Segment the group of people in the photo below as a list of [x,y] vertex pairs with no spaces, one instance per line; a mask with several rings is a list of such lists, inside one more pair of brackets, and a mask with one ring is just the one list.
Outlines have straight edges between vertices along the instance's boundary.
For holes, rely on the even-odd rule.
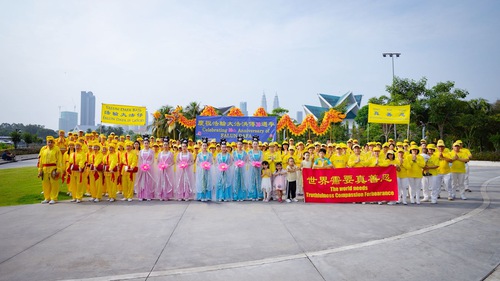
[[[345,143],[294,142],[292,138],[280,144],[276,142],[263,142],[255,135],[250,141],[239,136],[236,142],[229,142],[223,139],[217,141],[204,138],[196,142],[189,139],[175,140],[145,136],[132,141],[129,136],[99,135],[94,132],[65,135],[61,130],[58,137],[47,136],[47,145],[40,150],[39,161],[39,175],[42,179],[44,199],[42,203],[55,204],[60,184],[66,183],[73,202],[82,202],[84,194],[88,194],[92,202],[99,202],[105,197],[111,202],[117,200],[117,194],[122,194],[122,201],[132,201],[134,197],[142,201],[158,200],[241,201],[247,200],[267,202],[271,200],[291,202],[298,201],[297,196],[303,193],[302,169],[307,168],[319,169],[369,167],[394,165],[397,169],[399,201],[387,204],[406,203],[409,196],[411,203],[419,204],[423,201],[437,202],[443,183],[448,193],[448,200],[454,200],[455,190],[459,189],[461,198],[466,199],[465,194],[468,171],[467,163],[472,156],[469,150],[464,148],[461,141],[455,141],[452,150],[446,148],[442,139],[435,144],[429,144],[422,139],[419,147],[415,142],[395,142],[390,138],[387,143],[370,142],[361,147],[356,140],[350,139]],[[419,193],[423,190],[423,200]]]

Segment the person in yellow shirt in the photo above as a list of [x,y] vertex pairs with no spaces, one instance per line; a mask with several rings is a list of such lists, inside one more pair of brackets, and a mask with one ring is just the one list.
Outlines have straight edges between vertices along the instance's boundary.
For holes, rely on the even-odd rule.
[[336,145],[336,150],[334,154],[330,157],[330,161],[331,161],[334,168],[346,168],[347,166],[347,164],[348,158],[346,154],[343,154],[343,150],[340,144]]
[[67,195],[71,196],[72,192],[70,188],[70,176],[68,172],[67,173],[69,166],[69,159],[71,155],[75,150],[75,143],[73,142],[68,142],[68,149],[63,155],[63,167],[64,167],[62,171],[62,183],[66,183],[67,185],[68,190]]
[[[385,153],[385,158],[382,162],[382,165],[380,165],[384,167],[395,166],[397,170],[398,163],[399,163],[395,156],[395,152],[392,150],[387,150],[386,155]],[[397,201],[390,201],[386,204],[391,205],[393,205],[397,203]]]
[[76,142],[75,145],[75,151],[70,155],[69,162],[69,169],[68,173],[70,173],[70,189],[72,192],[72,198],[71,202],[75,202],[78,203],[82,202],[83,195],[86,182],[84,179],[84,172],[85,168],[86,154],[82,150],[82,146],[80,142]]
[[430,198],[431,204],[436,204],[440,192],[441,186],[436,186],[434,178],[438,175],[437,167],[439,169],[439,157],[435,152],[436,148],[434,144],[430,143],[426,147],[428,151],[429,158],[426,162],[426,166],[424,168],[424,175],[425,175],[422,179],[424,185],[424,180],[426,180],[430,190],[430,197],[426,192],[424,187],[424,197],[422,201],[426,201]]
[[438,185],[440,189],[443,182],[444,186],[448,193],[448,200],[454,200],[454,193],[452,190],[451,182],[450,167],[449,163],[451,163],[451,157],[449,152],[448,152],[443,140],[438,140],[437,145],[437,151],[436,153],[439,159],[439,166],[437,169],[437,174],[434,179],[434,185]]
[[108,146],[109,153],[103,158],[104,166],[105,184],[108,196],[110,202],[114,202],[116,199],[117,182],[118,174],[118,156],[116,152],[116,147],[114,143],[110,143]]
[[423,174],[422,176],[422,171],[425,166],[425,161],[423,157],[419,154],[420,150],[418,146],[412,145],[410,148],[410,154],[406,156],[406,160],[410,165],[410,166],[407,172],[408,174],[408,178],[410,197],[410,203],[420,205],[420,195],[421,185]]
[[273,142],[272,141],[269,145],[269,149],[265,155],[264,156],[264,160],[265,160],[269,163],[269,167],[271,171],[275,171],[276,169],[276,163],[281,162],[282,162],[281,152],[280,154],[280,152],[276,150],[277,143]]
[[381,149],[378,147],[376,146],[372,148],[372,154],[367,156],[366,161],[366,166],[369,167],[384,167],[385,163],[385,159],[381,159],[380,154]]
[[93,148],[93,152],[89,158],[89,172],[90,186],[91,196],[90,201],[99,202],[102,198],[103,175],[103,155],[101,151],[101,147],[99,143],[95,143],[90,146]]
[[[470,188],[469,187],[469,164],[468,162],[464,164],[466,169],[464,181],[465,191],[470,192],[471,192]],[[455,141],[460,144],[460,151],[461,151],[465,152],[468,156],[469,161],[472,159],[472,155],[471,151],[463,146],[463,142],[460,140]]]
[[39,157],[38,177],[42,179],[42,187],[43,191],[44,199],[41,203],[43,204],[47,203],[52,204],[57,203],[59,190],[60,185],[59,178],[64,168],[63,163],[63,158],[60,150],[55,144],[55,140],[53,136],[47,136],[46,139],[47,145],[40,150]]
[[353,151],[353,154],[349,156],[347,163],[347,166],[351,168],[358,167],[365,167],[366,165],[365,159],[364,158],[361,154],[361,148],[358,144],[354,144],[352,147]]
[[450,169],[451,173],[452,183],[452,197],[455,197],[455,190],[458,188],[460,192],[461,199],[466,201],[464,179],[465,179],[466,169],[465,165],[469,160],[469,155],[466,151],[461,151],[461,147],[460,143],[456,142],[453,145],[453,149],[451,153],[450,152],[451,165]]
[[398,182],[398,202],[396,203],[401,203],[401,201],[403,205],[407,205],[407,203],[406,199],[408,194],[408,190],[407,189],[409,184],[408,179],[408,169],[412,166],[408,163],[408,159],[405,158],[405,150],[401,148],[400,147],[397,151],[397,164],[396,166]]
[[131,202],[134,194],[134,186],[135,176],[138,171],[138,159],[137,155],[133,149],[133,143],[130,141],[125,142],[126,150],[122,158],[122,163],[123,169],[122,173],[123,201],[128,200],[126,201]]

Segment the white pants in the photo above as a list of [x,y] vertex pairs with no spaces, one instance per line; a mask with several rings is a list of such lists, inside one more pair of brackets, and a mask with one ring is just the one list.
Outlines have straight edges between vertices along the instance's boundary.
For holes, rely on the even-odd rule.
[[410,202],[420,204],[420,194],[422,179],[420,178],[408,178],[409,187],[410,195]]
[[398,188],[398,202],[406,203],[407,192],[408,182],[408,178],[397,178]]
[[423,193],[424,200],[425,199],[429,199],[431,196],[432,184],[433,184],[431,176],[423,176],[421,182]]
[[465,194],[465,184],[464,186],[465,173],[451,173],[452,181],[452,190],[451,188],[452,193],[452,197],[455,197],[455,190],[458,188],[461,196]]
[[465,189],[469,189],[469,173],[470,169],[469,168],[469,164],[467,163],[465,163],[466,173],[465,172],[464,183]]
[[438,175],[430,177],[429,177],[431,181],[431,194],[430,199],[431,197],[431,202],[437,202],[437,200],[440,194],[441,190],[441,184],[443,180],[443,175]]

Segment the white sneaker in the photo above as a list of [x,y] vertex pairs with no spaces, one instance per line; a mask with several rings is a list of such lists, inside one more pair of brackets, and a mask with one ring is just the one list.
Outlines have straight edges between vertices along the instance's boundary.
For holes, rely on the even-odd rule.
[[109,198],[111,199],[108,201],[113,202],[116,200],[114,198]]
[[80,203],[82,201],[78,199],[77,198],[76,203]]
[[130,198],[126,200],[129,202],[131,202],[133,200]]
[[386,204],[388,205],[395,205],[396,203],[397,202],[391,201]]
[[294,202],[298,202],[299,200],[295,198],[291,200]]
[[431,200],[431,204],[437,204],[437,201],[435,200]]
[[45,200],[41,201],[41,204],[45,204],[49,202],[49,200]]
[[100,200],[96,198],[95,200],[94,198],[94,202],[96,202],[96,203],[100,201]]
[[466,196],[463,194],[461,196],[462,201],[463,200],[467,200]]
[[50,200],[49,203],[50,204],[55,204],[55,201],[54,200]]
[[419,202],[428,202],[429,200],[429,198],[425,197]]
[[289,203],[292,201],[290,199],[286,199],[286,202]]
[[121,201],[126,201],[127,199],[126,198],[122,198]]
[[76,199],[72,199],[72,200],[69,201],[71,202],[76,202]]

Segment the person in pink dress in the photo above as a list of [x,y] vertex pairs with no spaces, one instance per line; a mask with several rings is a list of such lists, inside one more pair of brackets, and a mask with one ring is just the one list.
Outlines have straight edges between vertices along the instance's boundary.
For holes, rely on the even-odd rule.
[[155,155],[154,150],[150,149],[150,145],[148,136],[143,137],[143,142],[144,148],[139,152],[138,161],[138,171],[136,184],[137,196],[141,202],[145,200],[149,201],[154,198],[154,192],[155,182],[153,170],[154,163],[155,159]]
[[194,176],[193,171],[194,157],[191,152],[189,152],[187,148],[188,144],[188,139],[183,139],[181,143],[181,151],[177,153],[176,164],[177,165],[176,176],[177,182],[175,188],[175,197],[180,201],[182,200],[189,201],[192,197],[195,187]]
[[162,151],[158,153],[157,164],[158,171],[157,180],[157,187],[156,189],[157,193],[156,197],[160,199],[160,201],[165,201],[173,198],[173,191],[175,182],[174,175],[174,154],[170,150],[170,140],[167,136],[164,139]]

